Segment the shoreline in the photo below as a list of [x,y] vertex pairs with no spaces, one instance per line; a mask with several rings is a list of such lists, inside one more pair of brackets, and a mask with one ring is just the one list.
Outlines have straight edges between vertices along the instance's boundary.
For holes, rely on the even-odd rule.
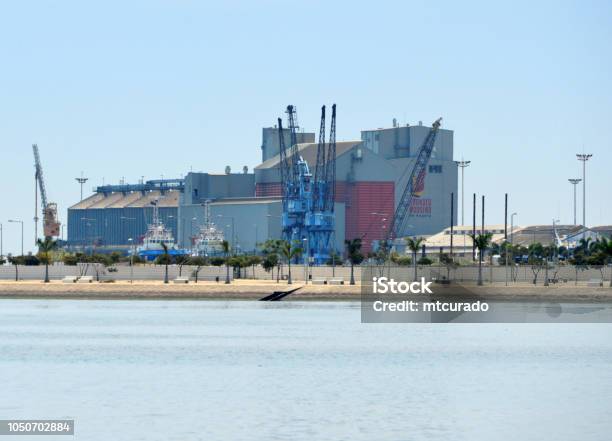
[[[0,281],[0,299],[43,299],[138,300],[258,300],[277,291],[286,291],[296,288],[300,288],[281,301],[361,301],[361,285],[304,285],[301,281],[291,285],[264,280],[255,280],[241,279],[228,284],[207,281],[187,284],[164,284],[158,281],[136,281],[132,284],[126,281],[112,283],[66,284],[54,280],[46,284],[41,281]],[[505,284],[480,286],[455,284],[443,289],[466,288],[472,294],[493,301],[574,302],[612,303],[612,288],[566,285],[549,286],[521,284],[505,286]],[[459,300],[462,295],[446,294]]]

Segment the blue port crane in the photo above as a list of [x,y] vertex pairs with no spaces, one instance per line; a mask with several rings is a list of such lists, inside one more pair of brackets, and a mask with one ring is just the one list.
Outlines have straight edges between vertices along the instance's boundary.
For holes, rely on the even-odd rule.
[[311,177],[307,162],[300,156],[297,143],[297,118],[295,106],[289,105],[287,108],[288,122],[290,134],[290,157],[287,157],[287,149],[285,143],[285,134],[282,124],[282,120],[278,118],[279,134],[279,149],[283,210],[281,222],[283,239],[301,245],[303,240],[308,237],[305,225],[305,219],[311,196],[311,189],[310,185]]
[[416,160],[409,176],[401,197],[394,214],[391,226],[387,231],[386,240],[388,244],[399,237],[403,229],[410,214],[410,210],[418,191],[424,187],[424,183],[427,165],[431,157],[437,134],[441,124],[442,118],[438,118],[433,124],[418,152]]
[[306,247],[303,254],[305,260],[318,264],[325,264],[332,256],[335,225],[334,203],[335,193],[336,164],[336,104],[332,108],[332,113],[329,143],[326,143],[326,135],[325,126],[326,122],[325,105],[321,110],[321,119],[316,161],[314,168],[315,176],[311,174],[308,163],[300,156],[297,141],[297,133],[298,127],[295,106],[287,106],[287,111],[291,145],[289,151],[286,145],[282,119],[278,118],[279,136],[279,155],[283,213],[281,222],[283,239]]
[[309,205],[310,208],[306,217],[306,226],[308,231],[309,247],[307,255],[317,265],[326,263],[331,258],[334,247],[335,217],[334,210],[336,163],[336,143],[335,139],[336,127],[336,107],[335,103],[332,107],[332,114],[329,141],[326,152],[325,131],[325,105],[321,110],[321,119],[314,180],[312,184],[312,199]]

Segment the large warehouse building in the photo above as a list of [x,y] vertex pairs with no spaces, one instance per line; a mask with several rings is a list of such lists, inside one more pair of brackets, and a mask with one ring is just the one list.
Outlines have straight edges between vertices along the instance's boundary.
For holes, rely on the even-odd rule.
[[153,202],[158,205],[160,218],[176,237],[178,230],[177,220],[179,196],[183,190],[183,180],[156,180],[135,184],[108,185],[97,187],[94,194],[69,208],[67,217],[68,223],[68,234],[67,241],[70,248],[87,250],[93,248],[112,251],[125,249],[140,242],[153,218]]
[[[385,238],[398,202],[405,187],[419,149],[430,129],[422,125],[401,127],[395,124],[392,128],[363,131],[360,141],[338,142],[336,148],[337,161],[336,202],[345,205],[345,239],[362,238],[364,252],[370,251],[374,242]],[[457,199],[457,166],[453,159],[453,131],[440,129],[436,139],[432,156],[427,169],[424,185],[413,202],[408,223],[401,235],[425,235],[435,233],[450,225],[450,195],[455,194],[455,208]],[[281,192],[279,158],[278,154],[255,167],[256,195],[261,197],[280,196]],[[317,143],[299,144],[300,155],[311,165],[316,162]]]
[[[143,236],[152,215],[151,201],[158,201],[161,219],[172,231],[180,247],[189,250],[203,222],[205,202],[209,201],[212,220],[237,250],[249,252],[256,248],[256,244],[270,238],[280,238],[281,194],[277,128],[264,128],[262,134],[262,163],[250,174],[245,166],[243,173],[231,173],[229,167],[224,174],[190,173],[182,180],[150,181],[141,184],[98,187],[95,194],[68,209],[68,244],[76,247],[94,244],[101,248],[126,248],[130,237],[137,243]],[[373,242],[384,239],[420,147],[431,128],[422,125],[400,126],[394,123],[392,128],[362,131],[360,140],[337,142],[336,197],[335,201],[336,223],[335,240],[337,251],[342,252],[344,239],[363,238],[363,252],[371,251]],[[401,235],[425,235],[437,233],[450,225],[450,199],[453,192],[457,199],[457,166],[453,159],[453,132],[440,128],[424,182],[413,202],[407,225]],[[316,159],[317,146],[314,133],[298,132],[298,150],[312,169]]]

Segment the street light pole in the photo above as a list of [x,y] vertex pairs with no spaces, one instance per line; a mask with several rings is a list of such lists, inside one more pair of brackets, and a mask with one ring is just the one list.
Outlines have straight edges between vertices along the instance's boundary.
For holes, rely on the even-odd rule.
[[231,238],[232,236],[231,244],[232,252],[234,255],[236,251],[235,242],[235,226],[234,217],[232,216],[226,216],[219,214],[218,213],[217,217],[224,218],[224,217],[232,219],[231,220],[231,227],[232,231]]
[[257,224],[254,224],[255,230],[255,237],[254,250],[254,254],[257,254],[257,250],[258,236],[258,228]]
[[581,179],[568,179],[568,180],[573,186],[573,208],[574,224],[576,227],[577,223],[577,190],[576,188],[578,183],[579,183],[583,180]]
[[514,225],[514,217],[518,214],[515,212],[511,214],[511,220],[510,241],[510,247],[511,257],[513,262],[512,269],[512,273],[511,277],[513,280],[514,276],[513,274],[514,272],[514,268],[515,264],[513,256],[513,245]]
[[464,202],[465,204],[464,195],[464,172],[466,167],[468,167],[471,162],[472,161],[466,161],[462,159],[461,161],[455,161],[456,165],[461,168],[461,222],[461,226],[465,225],[464,218]]
[[583,162],[583,176],[582,180],[583,186],[583,227],[585,228],[587,227],[586,222],[586,162],[594,155],[590,154],[576,154],[578,160]]
[[308,239],[306,236],[304,239],[303,237],[304,245],[303,259],[304,271],[304,283],[307,284],[308,282],[308,258],[309,254],[308,245]]
[[194,252],[194,250],[195,239],[193,231],[194,223],[197,222],[197,217],[193,217],[191,221],[191,226],[190,245],[190,249],[192,256]]
[[[86,221],[87,230],[86,235],[87,237],[88,233],[90,233],[90,227],[93,225],[89,222],[96,222],[96,220],[97,219],[84,217],[80,219],[83,221]],[[94,234],[91,234],[91,242],[90,255],[93,255],[95,238]],[[86,236],[85,242],[86,244],[87,242],[87,238]]]
[[24,253],[24,224],[23,220],[14,220],[12,219],[7,222],[16,223],[20,223],[21,225],[21,254],[23,257]]
[[81,170],[81,176],[74,179],[80,184],[80,199],[82,202],[83,198],[83,185],[86,183],[89,178],[87,178],[83,176],[83,172]]
[[133,249],[133,240],[132,238],[128,238],[128,242],[130,245],[130,283],[133,284],[133,258],[134,254]]

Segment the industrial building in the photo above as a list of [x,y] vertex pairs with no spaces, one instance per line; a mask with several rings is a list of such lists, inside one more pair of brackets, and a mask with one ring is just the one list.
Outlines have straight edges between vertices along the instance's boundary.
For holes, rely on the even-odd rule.
[[[211,218],[237,251],[251,252],[266,239],[281,237],[282,189],[280,175],[279,134],[277,126],[262,129],[262,161],[251,174],[245,166],[241,173],[232,173],[228,166],[223,174],[203,173],[190,173],[182,180],[160,180],[131,185],[114,185],[98,187],[94,194],[68,209],[68,243],[71,248],[93,246],[110,249],[127,249],[130,237],[137,244],[145,233],[152,216],[151,201],[158,201],[160,219],[172,232],[180,248],[190,249],[204,217],[203,203],[209,201]],[[371,251],[375,242],[386,238],[398,203],[406,186],[419,150],[431,128],[421,124],[400,126],[394,122],[393,127],[362,131],[360,140],[336,142],[335,232],[332,239],[338,252],[342,254],[345,239],[362,238],[362,252]],[[453,131],[439,129],[421,187],[415,189],[407,223],[398,236],[432,235],[451,224],[451,193],[457,200],[457,166],[453,160]],[[316,164],[317,150],[314,133],[301,131],[296,134],[299,153],[312,168]]]
[[[204,219],[204,202],[209,201],[211,219],[224,234],[226,239],[235,245],[237,251],[250,252],[256,249],[256,243],[261,243],[268,239],[281,239],[281,220],[282,209],[280,195],[256,196],[255,174],[232,174],[214,175],[203,173],[189,173],[185,179],[184,192],[180,195],[178,209],[178,243],[181,248],[190,249]],[[344,237],[344,205],[340,203],[336,207],[341,224],[336,236],[337,248],[341,250]]]
[[69,248],[76,250],[88,250],[92,248],[109,251],[116,250],[124,250],[139,243],[153,219],[153,203],[157,203],[160,218],[176,237],[178,230],[177,225],[179,196],[185,187],[182,179],[172,180],[153,180],[137,184],[106,185],[97,187],[92,195],[67,209],[68,233],[67,240]]
[[[396,123],[392,128],[363,131],[360,141],[336,142],[336,203],[344,205],[344,238],[338,242],[339,231],[336,232],[337,242],[341,243],[345,239],[362,238],[364,252],[371,251],[373,243],[385,238],[397,205],[406,186],[410,170],[414,167],[416,155],[430,129],[422,125],[399,127]],[[453,131],[440,129],[434,145],[433,153],[428,165],[423,187],[419,189],[412,203],[408,225],[399,234],[406,236],[434,234],[451,224],[451,194],[454,194],[455,208],[457,197],[457,167],[453,159]],[[280,159],[277,155],[264,161],[255,168],[256,196],[263,197],[281,197]],[[317,143],[307,143],[298,145],[299,153],[310,165],[316,162]],[[340,222],[335,224],[338,230]]]

